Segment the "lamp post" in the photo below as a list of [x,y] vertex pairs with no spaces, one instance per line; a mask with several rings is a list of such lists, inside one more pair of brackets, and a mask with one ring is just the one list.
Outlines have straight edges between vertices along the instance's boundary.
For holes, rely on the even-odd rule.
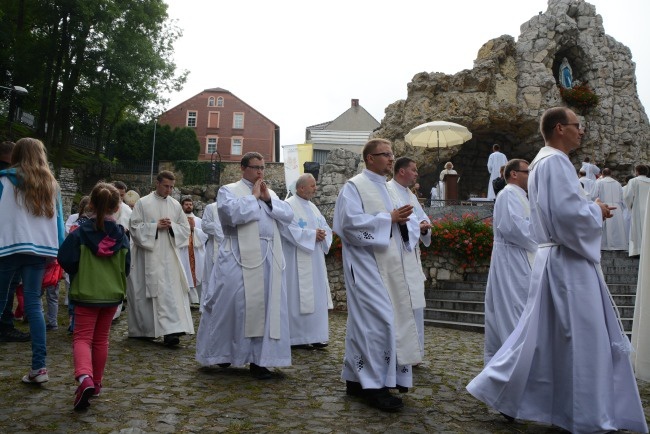
[[[215,151],[212,152],[211,157],[211,174],[212,182],[216,184],[220,183],[219,182],[220,174],[220,168],[217,167],[219,162],[220,164],[221,162],[221,157],[215,146]],[[218,159],[219,160],[215,160],[215,153]]]
[[154,118],[153,143],[152,146],[151,167],[150,178],[150,184],[154,185],[153,184],[153,178],[154,162],[155,146],[156,138],[156,134],[157,118]]
[[0,86],[0,88],[10,91],[10,104],[8,116],[8,133],[9,139],[12,139],[12,126],[15,115],[13,110],[13,104],[12,104],[14,96],[17,95],[21,96],[23,95],[27,95],[28,93],[27,89],[21,86],[11,86],[13,87]]

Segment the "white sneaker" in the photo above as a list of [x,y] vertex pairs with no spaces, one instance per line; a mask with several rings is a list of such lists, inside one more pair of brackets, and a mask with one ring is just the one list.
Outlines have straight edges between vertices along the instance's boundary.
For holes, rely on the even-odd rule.
[[32,370],[22,378],[23,383],[33,383],[38,384],[47,382],[49,379],[48,373],[46,368],[41,368],[37,370]]

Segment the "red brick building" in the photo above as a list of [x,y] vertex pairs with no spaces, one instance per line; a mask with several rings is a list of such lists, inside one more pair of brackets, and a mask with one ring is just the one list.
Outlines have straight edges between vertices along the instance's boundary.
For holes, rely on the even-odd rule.
[[247,152],[260,152],[266,161],[273,162],[279,161],[280,155],[280,148],[279,127],[274,123],[256,110],[227,90],[219,88],[208,89],[181,103],[161,115],[158,122],[162,125],[168,125],[172,127],[194,127],[201,146],[199,160],[209,160],[220,157],[221,161],[240,161],[242,156]]

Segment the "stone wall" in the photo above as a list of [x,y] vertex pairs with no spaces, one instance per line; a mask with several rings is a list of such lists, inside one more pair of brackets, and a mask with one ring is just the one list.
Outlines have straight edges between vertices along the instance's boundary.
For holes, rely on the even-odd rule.
[[[465,280],[466,273],[487,273],[489,269],[489,262],[485,264],[464,269],[460,266],[456,260],[447,255],[430,255],[423,251],[422,260],[423,270],[428,279],[425,283],[425,288],[436,288],[440,281],[460,281]],[[347,310],[347,301],[341,255],[332,252],[326,259],[330,288],[333,300],[334,310],[338,310],[343,311]]]
[[[408,155],[417,160],[419,166],[421,191],[429,193],[445,161],[452,161],[460,176],[460,198],[465,200],[471,193],[482,197],[486,193],[489,176],[486,167],[492,144],[498,143],[508,158],[532,159],[543,144],[538,128],[539,119],[545,109],[563,104],[557,80],[560,63],[565,56],[572,66],[574,81],[585,83],[600,97],[600,103],[590,110],[577,112],[587,128],[582,147],[570,156],[576,167],[587,155],[601,167],[610,167],[619,179],[630,172],[635,164],[649,161],[648,144],[650,140],[650,127],[646,113],[638,97],[634,63],[629,49],[604,32],[603,17],[597,14],[594,6],[582,0],[549,0],[547,12],[535,15],[520,27],[521,33],[516,42],[512,36],[505,35],[487,42],[479,49],[473,68],[452,75],[424,72],[416,74],[408,85],[408,99],[397,101],[387,107],[379,129],[373,136],[393,140],[396,155]],[[404,137],[413,127],[434,120],[445,120],[465,125],[473,134],[473,138],[465,144],[451,148],[414,148],[404,143]]]

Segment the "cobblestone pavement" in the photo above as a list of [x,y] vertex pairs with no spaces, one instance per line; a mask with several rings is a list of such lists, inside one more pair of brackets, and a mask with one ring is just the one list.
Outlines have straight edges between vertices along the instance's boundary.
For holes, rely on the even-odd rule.
[[[523,422],[507,423],[502,417],[468,394],[464,387],[478,372],[482,364],[483,334],[430,327],[426,328],[426,362],[414,371],[414,387],[404,396],[405,408],[397,413],[384,413],[368,407],[358,399],[346,396],[344,384],[340,379],[341,363],[343,356],[346,314],[332,312],[330,346],[323,350],[293,350],[293,366],[275,370],[283,377],[264,381],[253,380],[245,368],[201,368],[194,359],[195,337],[183,337],[179,348],[167,348],[160,343],[128,339],[126,311],[113,326],[108,364],[101,396],[92,400],[91,408],[83,412],[72,411],[74,388],[71,337],[67,335],[62,314],[59,330],[48,332],[48,365],[50,381],[41,386],[23,385],[20,380],[29,367],[30,352],[28,343],[0,343],[0,432],[14,434],[35,432],[64,433],[159,433],[202,432],[365,433],[439,432],[456,433],[553,433],[561,431],[549,426]],[[639,382],[646,415],[650,413],[650,383]],[[192,311],[198,327],[198,311]]]

